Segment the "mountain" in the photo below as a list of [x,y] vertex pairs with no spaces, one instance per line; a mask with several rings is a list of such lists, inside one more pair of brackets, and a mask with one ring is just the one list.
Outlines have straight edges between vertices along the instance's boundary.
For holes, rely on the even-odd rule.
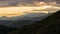
[[48,15],[49,14],[41,13],[30,13],[32,14],[28,14],[21,16],[19,16],[10,18],[4,17],[6,16],[0,17],[0,21],[1,23],[0,24],[5,26],[8,27],[21,27],[25,25],[29,25],[35,23],[33,22],[41,20],[47,17]]
[[33,24],[19,28],[18,30],[7,33],[8,34],[59,34],[60,32],[60,9],[59,11],[51,15],[44,19],[40,21],[37,21]]
[[[36,17],[43,17],[43,18],[49,15],[45,13],[29,13],[30,14],[22,15],[22,16],[11,17],[11,18],[9,18],[5,16],[0,17],[0,20],[12,20],[12,21],[16,21],[17,20],[18,21],[18,20],[29,20],[33,18],[36,18]],[[43,16],[45,16],[43,17]],[[28,18],[28,19],[27,19]]]

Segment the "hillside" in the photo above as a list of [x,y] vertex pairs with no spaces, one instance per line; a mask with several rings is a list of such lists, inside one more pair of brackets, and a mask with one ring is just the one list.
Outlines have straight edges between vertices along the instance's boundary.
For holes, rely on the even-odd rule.
[[8,27],[1,25],[0,26],[0,34],[5,34],[12,31],[15,31],[17,28]]
[[8,34],[58,34],[60,30],[60,25],[59,27],[60,23],[60,11],[59,11],[55,13],[40,21],[37,21],[33,24],[26,26],[23,27],[18,29],[18,30],[7,33]]

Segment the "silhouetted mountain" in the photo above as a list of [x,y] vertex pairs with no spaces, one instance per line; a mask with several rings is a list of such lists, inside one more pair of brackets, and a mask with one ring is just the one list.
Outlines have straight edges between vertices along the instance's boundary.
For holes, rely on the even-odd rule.
[[60,23],[60,11],[59,11],[55,13],[40,21],[37,21],[33,24],[26,26],[23,27],[18,29],[18,30],[7,33],[8,34],[59,34],[60,30],[60,25],[59,27]]

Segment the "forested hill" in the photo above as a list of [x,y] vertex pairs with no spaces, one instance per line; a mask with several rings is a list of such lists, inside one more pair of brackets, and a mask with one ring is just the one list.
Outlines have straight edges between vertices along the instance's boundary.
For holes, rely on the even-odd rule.
[[18,29],[18,30],[7,33],[8,34],[58,34],[60,31],[60,25],[59,27],[60,23],[60,9],[59,11],[51,15],[44,19],[40,21],[37,21],[33,24],[26,26],[23,27]]

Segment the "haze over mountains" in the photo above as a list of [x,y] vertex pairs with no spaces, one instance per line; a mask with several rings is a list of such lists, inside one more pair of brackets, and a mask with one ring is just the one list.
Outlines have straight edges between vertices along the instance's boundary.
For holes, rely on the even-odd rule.
[[28,14],[23,16],[13,17],[9,19],[10,18],[4,17],[0,17],[1,21],[0,19],[0,24],[8,27],[21,27],[22,26],[31,24],[35,22],[36,21],[42,20],[43,19],[47,17],[48,15],[49,14],[39,13],[31,13],[33,14]]

